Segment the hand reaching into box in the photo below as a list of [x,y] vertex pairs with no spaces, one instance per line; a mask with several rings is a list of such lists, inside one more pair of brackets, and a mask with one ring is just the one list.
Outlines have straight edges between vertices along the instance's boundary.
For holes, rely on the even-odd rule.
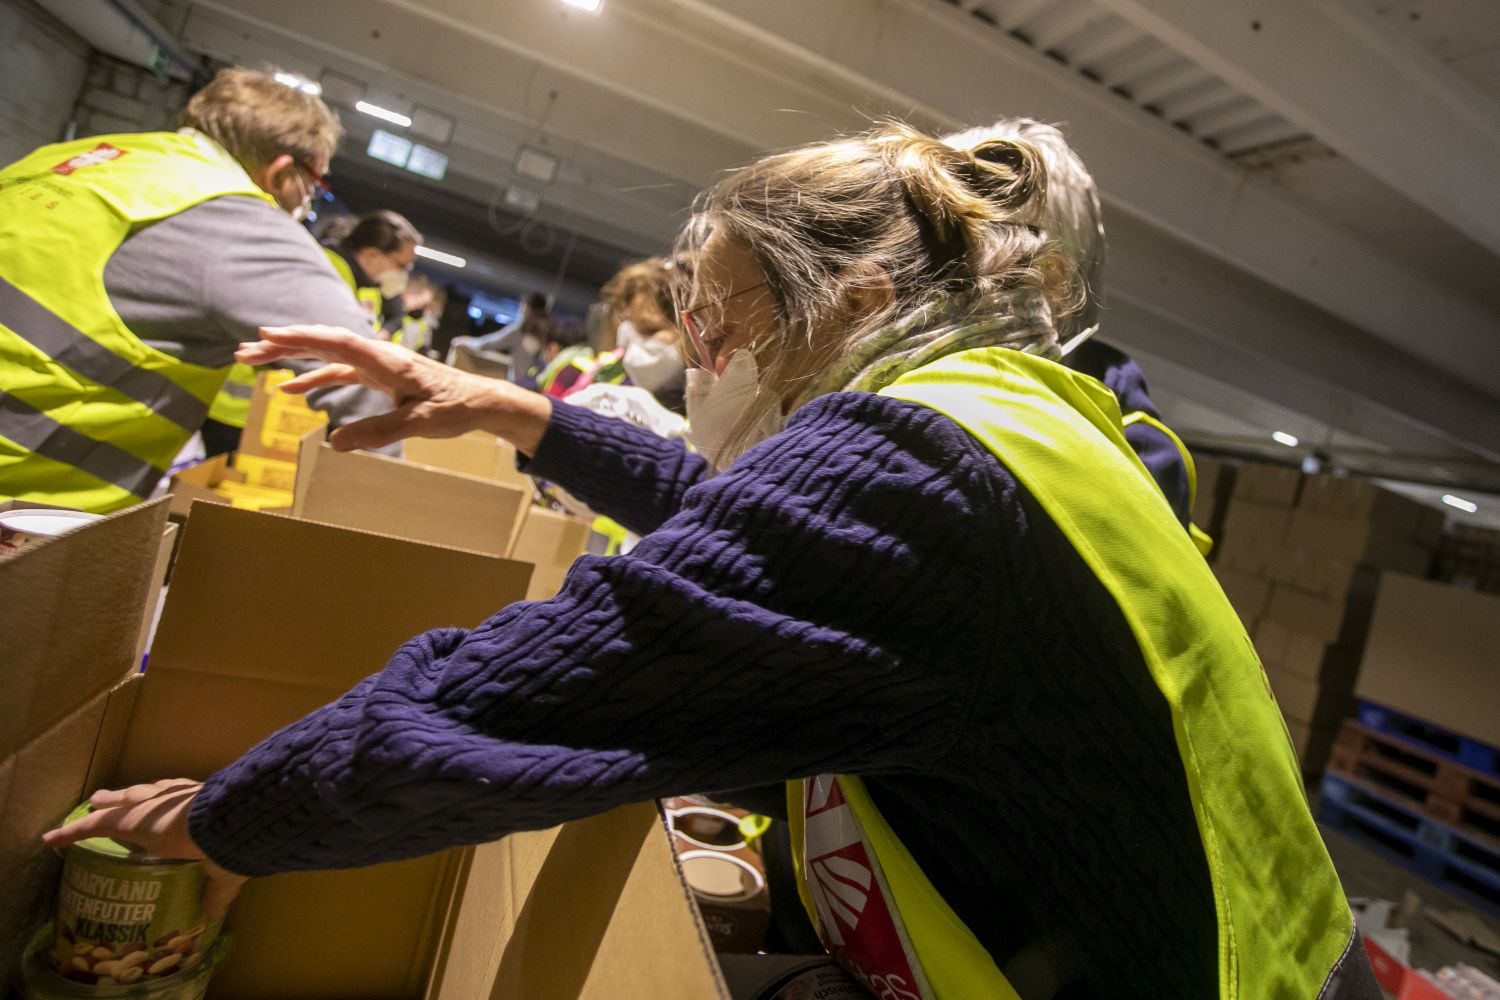
[[189,816],[192,803],[202,783],[185,779],[173,779],[117,790],[99,790],[88,799],[93,809],[89,814],[43,835],[43,844],[56,850],[93,837],[107,837],[138,847],[147,854],[166,859],[203,861],[206,879],[202,904],[205,917],[221,919],[247,879],[214,864],[194,842],[189,832]]
[[260,341],[241,344],[235,356],[238,361],[254,365],[289,359],[315,359],[327,364],[283,383],[281,390],[298,394],[319,388],[359,384],[388,394],[396,407],[389,412],[347,424],[334,431],[329,441],[340,450],[382,447],[408,437],[452,438],[474,430],[486,430],[512,442],[521,451],[531,455],[539,444],[551,414],[551,401],[544,395],[519,388],[511,383],[466,373],[398,346],[327,325],[262,328]]

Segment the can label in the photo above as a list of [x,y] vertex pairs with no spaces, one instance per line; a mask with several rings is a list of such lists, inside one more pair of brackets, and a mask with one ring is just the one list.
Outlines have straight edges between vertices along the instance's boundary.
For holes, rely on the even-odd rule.
[[103,857],[78,849],[69,851],[57,900],[52,968],[69,980],[95,985],[126,985],[170,976],[197,966],[212,943],[218,927],[204,923],[201,911],[201,895],[204,879],[200,862],[177,862],[139,864]]

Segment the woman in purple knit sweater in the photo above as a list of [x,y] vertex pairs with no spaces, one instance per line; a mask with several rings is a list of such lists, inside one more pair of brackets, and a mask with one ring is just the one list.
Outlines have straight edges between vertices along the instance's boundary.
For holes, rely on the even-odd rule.
[[[701,195],[681,243],[698,261],[682,314],[701,368],[690,373],[688,398],[695,448],[336,329],[267,329],[240,361],[316,356],[329,364],[288,384],[291,391],[359,382],[391,393],[397,409],[335,432],[340,449],[485,429],[514,441],[535,475],[555,481],[644,538],[627,557],[578,559],[555,599],[507,606],[475,630],[439,629],[408,641],[379,674],[265,741],[203,783],[182,780],[95,794],[93,815],[46,836],[53,847],[98,834],[119,835],[161,855],[206,859],[213,906],[222,909],[244,878],[286,871],[368,865],[557,824],[626,803],[701,790],[792,782],[791,811],[804,824],[813,916],[829,949],[868,984],[903,984],[899,997],[1376,997],[1346,907],[1301,795],[1294,761],[1243,634],[1164,500],[1124,444],[1107,391],[1056,364],[1054,321],[1080,294],[1040,227],[1047,177],[1034,148],[1008,139],[961,151],[900,126],[769,156]],[[922,400],[913,377],[970,396],[957,412]],[[851,819],[847,839],[828,844],[827,817]],[[1144,602],[1120,587],[1135,567]],[[940,947],[963,938],[963,959]],[[1110,551],[1134,553],[1109,570]]]

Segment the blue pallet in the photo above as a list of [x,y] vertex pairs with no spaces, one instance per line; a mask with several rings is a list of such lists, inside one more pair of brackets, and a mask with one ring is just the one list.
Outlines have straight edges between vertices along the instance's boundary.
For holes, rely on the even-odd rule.
[[1360,701],[1358,721],[1371,729],[1495,778],[1500,778],[1500,750],[1437,725],[1369,701]]
[[1494,914],[1500,915],[1500,851],[1491,847],[1365,787],[1328,773],[1323,776],[1318,819],[1326,826],[1357,841],[1420,876]]

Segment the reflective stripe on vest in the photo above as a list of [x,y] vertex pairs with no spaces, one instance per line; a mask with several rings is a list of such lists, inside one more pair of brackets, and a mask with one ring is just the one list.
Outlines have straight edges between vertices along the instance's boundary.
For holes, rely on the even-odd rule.
[[[1117,400],[1097,382],[1042,359],[996,347],[956,353],[903,376],[880,394],[932,408],[954,420],[995,455],[1045,510],[1113,599],[1136,638],[1145,666],[1171,711],[1173,733],[1214,892],[1218,932],[1220,998],[1315,998],[1325,994],[1353,939],[1352,915],[1304,798],[1296,756],[1252,646],[1231,606],[1123,433]],[[850,969],[875,989],[875,977],[911,973],[924,1000],[1010,995],[993,960],[935,890],[887,825],[857,779],[839,776],[836,785],[821,777],[788,788],[804,902],[826,943],[856,957]],[[890,927],[872,926],[866,942],[865,916],[880,909],[867,904],[850,926],[830,900],[860,884],[861,872],[829,857],[855,861],[867,854],[872,886],[884,880]],[[817,810],[830,801],[823,788],[838,789],[858,825],[858,844],[838,847],[840,837],[814,827]],[[867,966],[893,938],[902,946],[891,966]],[[835,925],[822,927],[818,894]]]
[[234,428],[244,428],[247,423],[257,375],[256,371],[252,366],[237,362],[231,367],[227,378],[213,401],[208,413],[210,419]]
[[[95,479],[94,488],[110,488],[124,491],[138,499],[147,498],[162,475],[161,470],[112,445],[98,441],[56,421],[13,396],[0,391],[0,468],[0,483],[12,481],[17,466],[26,465],[39,470],[42,478],[67,476],[70,467]],[[15,464],[7,464],[8,457]]]
[[7,402],[0,414],[0,493],[101,512],[129,505],[148,492],[203,418],[228,369],[188,363],[152,348],[128,329],[110,304],[102,279],[106,263],[132,230],[223,195],[242,195],[273,203],[221,147],[206,139],[171,132],[96,137],[43,147],[0,172],[0,375]]

